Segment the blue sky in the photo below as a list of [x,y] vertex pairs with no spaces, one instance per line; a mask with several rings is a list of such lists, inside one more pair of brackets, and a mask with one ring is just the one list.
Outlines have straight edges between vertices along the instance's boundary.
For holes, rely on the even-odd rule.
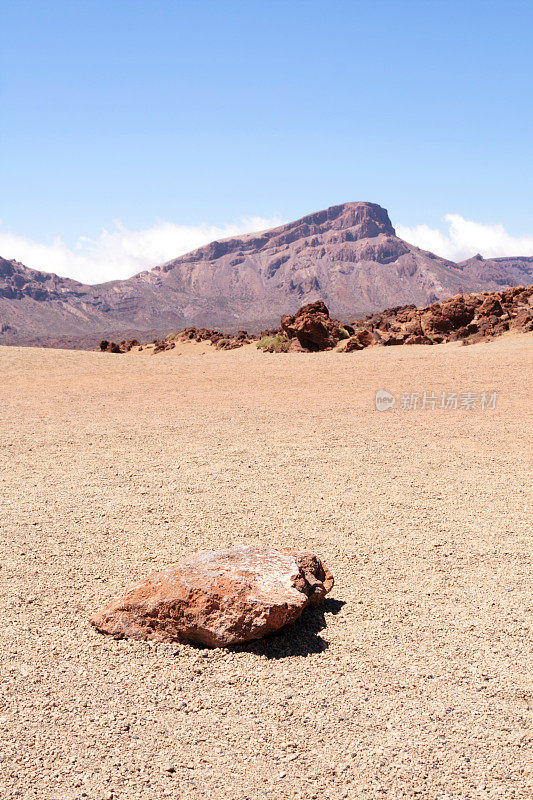
[[32,2],[0,0],[2,40],[0,99],[2,112],[1,153],[0,255],[87,280],[122,277],[176,255],[215,236],[268,225],[349,200],[372,200],[386,207],[400,232],[449,256],[465,257],[472,250],[497,255],[508,246],[533,251],[533,117],[532,88],[533,2],[398,0],[299,2],[129,0]]

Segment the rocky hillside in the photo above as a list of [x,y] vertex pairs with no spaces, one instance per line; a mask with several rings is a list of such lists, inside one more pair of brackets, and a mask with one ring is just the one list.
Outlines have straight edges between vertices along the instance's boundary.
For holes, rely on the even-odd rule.
[[214,242],[188,254],[126,280],[90,286],[51,274],[32,270],[15,261],[0,260],[0,342],[95,344],[103,337],[160,335],[190,325],[254,330],[276,324],[280,314],[293,312],[300,306],[321,298],[335,315],[344,318],[359,316],[391,306],[413,304],[420,307],[463,291],[496,290],[507,286],[532,283],[533,257],[483,260],[480,255],[457,264],[415,247],[397,237],[386,210],[373,203],[345,203],[268,231]]
[[528,333],[533,331],[533,287],[516,286],[499,292],[485,292],[457,295],[444,301],[420,308],[410,305],[392,308],[349,323],[331,317],[328,308],[321,300],[303,306],[293,315],[282,315],[280,328],[267,330],[258,335],[252,335],[243,330],[235,334],[224,334],[220,331],[191,327],[169,335],[163,339],[141,344],[136,340],[123,340],[119,343],[101,340],[100,350],[111,353],[148,352],[155,354],[174,349],[177,343],[184,342],[208,343],[217,349],[232,350],[254,342],[257,347],[268,353],[304,352],[309,353],[333,349],[344,352],[358,351],[372,346],[429,345],[458,341],[468,345],[494,338],[507,332]]

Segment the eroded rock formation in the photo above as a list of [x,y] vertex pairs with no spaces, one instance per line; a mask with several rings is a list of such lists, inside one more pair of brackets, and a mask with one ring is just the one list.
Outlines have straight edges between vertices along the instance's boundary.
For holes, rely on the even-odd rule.
[[196,642],[211,647],[221,647],[260,638],[295,621],[306,606],[320,604],[333,585],[333,577],[318,557],[304,552],[287,553],[268,547],[241,546],[229,549],[202,553],[180,564],[170,566],[134,585],[122,596],[94,615],[90,622],[101,632],[120,638],[126,637],[162,641]]
[[516,286],[500,292],[485,292],[457,295],[445,301],[419,308],[412,305],[396,307],[346,324],[331,318],[325,304],[320,301],[304,306],[294,315],[281,317],[281,330],[290,339],[298,342],[299,347],[290,350],[316,351],[332,349],[346,340],[343,346],[345,352],[358,351],[374,345],[391,346],[406,344],[437,344],[447,341],[462,340],[466,345],[498,336],[507,331],[526,332],[533,330],[533,287]]
[[331,318],[328,309],[323,301],[317,301],[300,308],[294,316],[284,315],[281,319],[281,330],[291,339],[296,338],[303,349],[309,351],[316,351],[332,349],[344,335],[342,331],[343,327],[339,321]]

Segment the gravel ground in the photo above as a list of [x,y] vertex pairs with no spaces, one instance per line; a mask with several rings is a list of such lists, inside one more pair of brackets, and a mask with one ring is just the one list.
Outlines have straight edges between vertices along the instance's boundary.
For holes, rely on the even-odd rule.
[[[353,354],[265,355],[250,347],[225,353],[190,344],[157,356],[1,347],[0,511],[3,530],[0,584],[4,621],[1,629],[0,790],[1,798],[156,800],[160,798],[235,800],[416,798],[420,800],[527,798],[528,711],[530,584],[528,568],[528,416],[531,405],[531,336],[508,337],[475,346],[377,348]],[[314,550],[334,572],[337,582],[323,610],[308,610],[290,633],[229,651],[112,640],[89,627],[88,616],[132,581],[196,551],[241,543],[261,543]],[[374,392],[380,388],[392,391],[499,391],[496,410],[374,410]]]

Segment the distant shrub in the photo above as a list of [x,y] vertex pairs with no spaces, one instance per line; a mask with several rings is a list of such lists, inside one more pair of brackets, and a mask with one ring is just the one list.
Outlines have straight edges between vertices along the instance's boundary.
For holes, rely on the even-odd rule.
[[278,334],[274,335],[267,335],[262,337],[256,344],[257,348],[270,352],[288,352],[291,343],[285,334]]
[[340,326],[337,330],[337,335],[340,341],[341,340],[348,339],[350,336],[349,332],[344,328]]

